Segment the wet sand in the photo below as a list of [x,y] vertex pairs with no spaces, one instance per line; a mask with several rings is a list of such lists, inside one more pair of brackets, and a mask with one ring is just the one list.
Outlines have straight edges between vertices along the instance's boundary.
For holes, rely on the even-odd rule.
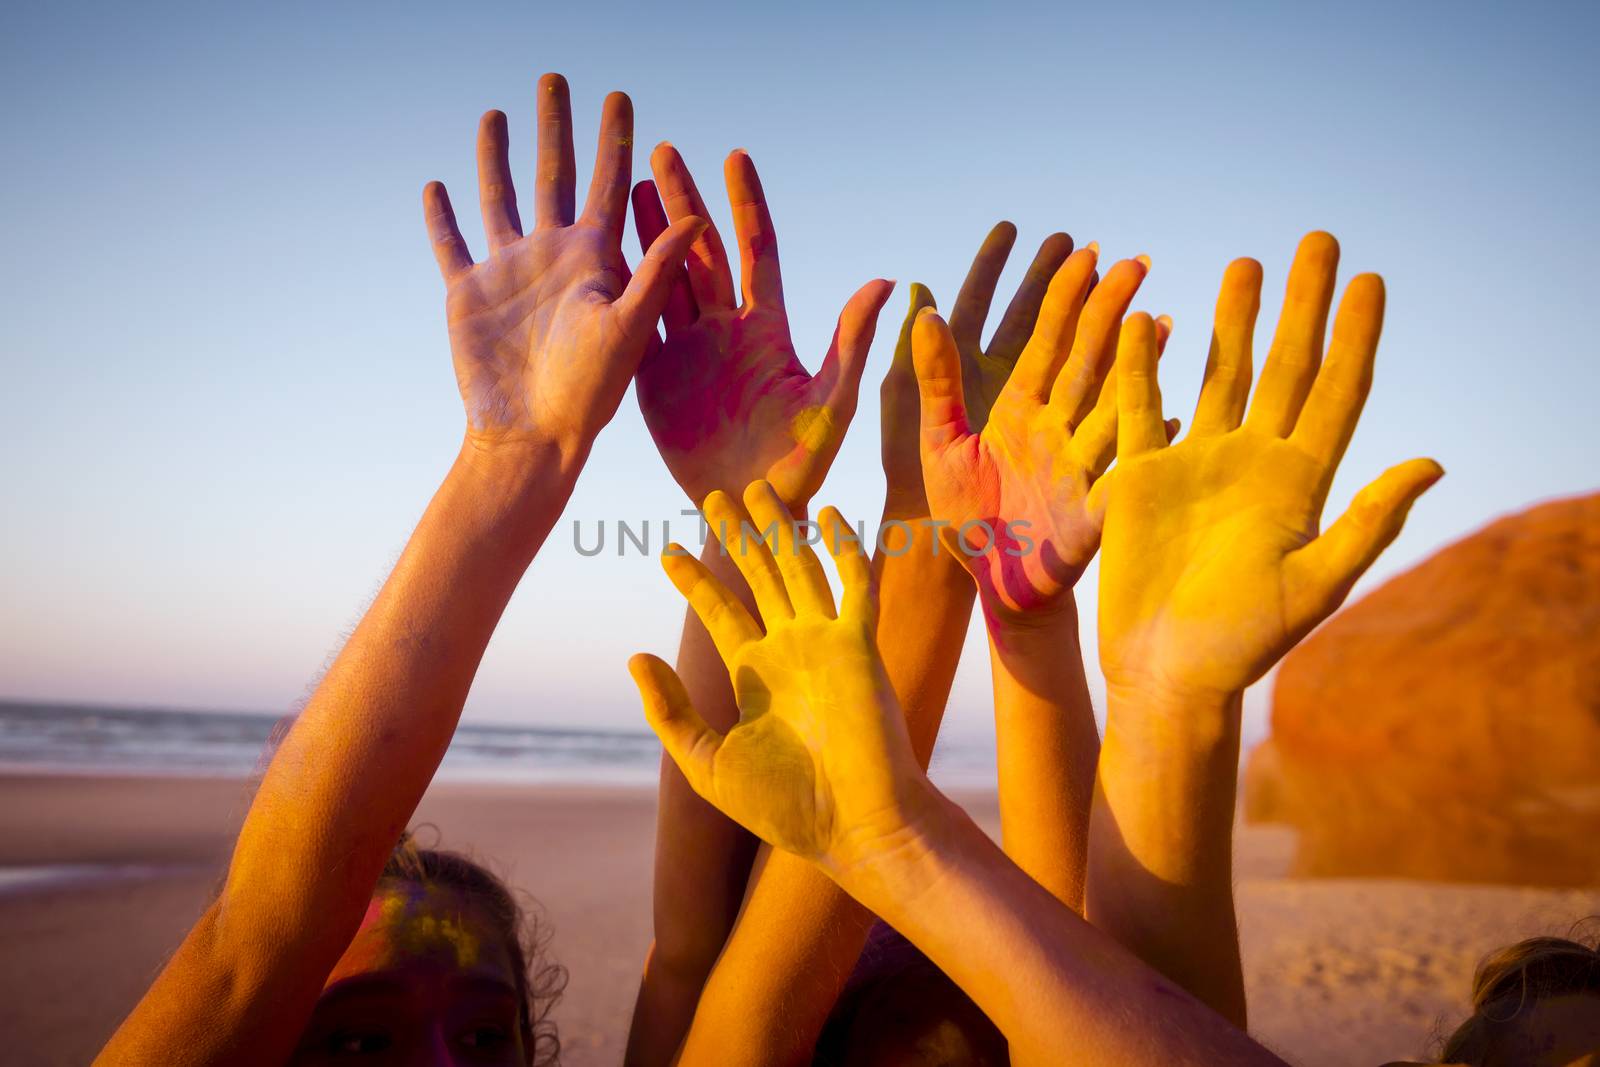
[[[248,797],[248,785],[236,780],[0,776],[0,1032],[7,1036],[7,1062],[45,1065],[86,1063],[126,1013],[205,903],[220,874]],[[1600,913],[1600,892],[1444,885],[1376,880],[1297,880],[1283,877],[1293,839],[1278,829],[1240,828],[1236,848],[1239,910],[1254,1033],[1295,1064],[1345,1067],[1425,1054],[1437,1026],[1453,1026],[1464,1010],[1471,970],[1479,957],[1504,943],[1537,933],[1564,932],[1576,919]],[[539,900],[555,932],[554,955],[572,974],[558,1012],[565,1062],[575,1067],[619,1062],[639,968],[649,937],[649,885],[655,802],[652,789],[593,786],[507,786],[440,784],[426,798],[415,822],[436,824],[444,846],[471,852]],[[962,802],[992,833],[998,821],[992,795],[968,795]]]

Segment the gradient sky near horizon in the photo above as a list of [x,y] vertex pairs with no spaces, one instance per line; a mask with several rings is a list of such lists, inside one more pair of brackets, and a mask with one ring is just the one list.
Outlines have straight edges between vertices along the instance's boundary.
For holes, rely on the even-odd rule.
[[[0,578],[0,696],[275,712],[295,706],[379,585],[455,451],[462,419],[446,342],[440,283],[421,224],[420,189],[429,178],[449,184],[468,240],[481,253],[472,147],[480,112],[498,106],[510,115],[516,173],[532,174],[533,84],[542,70],[561,70],[572,83],[582,190],[605,91],[630,91],[637,114],[636,178],[661,138],[680,146],[727,233],[719,164],[729,148],[747,147],[760,168],[776,222],[796,346],[815,370],[846,296],[875,275],[901,281],[879,328],[858,417],[820,499],[868,521],[881,509],[876,393],[913,279],[929,284],[946,310],[984,232],[1002,217],[1022,231],[990,328],[1038,241],[1055,228],[1155,265],[1136,305],[1177,320],[1162,372],[1168,413],[1190,417],[1217,284],[1229,258],[1254,254],[1267,268],[1257,359],[1275,321],[1288,259],[1303,231],[1328,228],[1344,245],[1344,276],[1377,269],[1389,283],[1389,311],[1373,397],[1333,492],[1329,517],[1390,462],[1431,454],[1449,471],[1356,594],[1500,514],[1600,483],[1592,426],[1600,379],[1593,339],[1600,213],[1595,204],[1598,6],[1412,3],[1063,5],[680,5],[669,13],[618,4],[508,5],[36,6],[9,12],[0,51],[4,135],[0,457],[5,496]],[[672,651],[683,608],[652,558],[574,552],[572,522],[663,521],[685,536],[681,497],[654,451],[631,396],[601,439],[564,518],[519,591],[488,653],[467,710],[474,720],[637,728],[643,723],[623,663],[633,650]],[[975,629],[952,703],[951,730],[981,734],[988,714],[987,667]],[[1080,593],[1092,657],[1094,572]]]

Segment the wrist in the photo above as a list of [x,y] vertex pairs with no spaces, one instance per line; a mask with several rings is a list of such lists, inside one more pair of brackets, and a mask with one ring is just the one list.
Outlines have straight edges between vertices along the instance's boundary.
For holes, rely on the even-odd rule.
[[446,480],[463,491],[463,496],[490,524],[504,524],[520,531],[553,524],[570,496],[586,455],[573,453],[552,442],[527,440],[489,444],[467,435]]
[[1059,595],[1033,608],[1023,610],[1004,605],[988,590],[980,590],[979,598],[988,632],[993,640],[1003,648],[1044,639],[1053,643],[1070,634],[1075,640],[1078,631],[1078,613],[1072,589],[1068,588]]
[[1238,749],[1242,700],[1240,691],[1224,692],[1148,680],[1132,682],[1107,680],[1106,748],[1130,753],[1140,758],[1169,754],[1175,751],[1205,756]]
[[915,890],[933,857],[941,853],[950,834],[953,815],[959,810],[920,772],[906,780],[897,799],[892,825],[864,833],[854,829],[834,853],[824,858],[821,865],[831,878],[853,897],[871,908],[874,902]]

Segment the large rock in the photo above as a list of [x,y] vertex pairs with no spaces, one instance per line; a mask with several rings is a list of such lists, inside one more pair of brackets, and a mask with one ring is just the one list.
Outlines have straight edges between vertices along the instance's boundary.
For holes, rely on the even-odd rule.
[[1252,753],[1245,775],[1245,814],[1252,821],[1285,821],[1300,830],[1295,869],[1305,875],[1352,875],[1557,885],[1600,885],[1600,494],[1548,503],[1503,519],[1440,552],[1340,612],[1285,659],[1275,681],[1270,739]]

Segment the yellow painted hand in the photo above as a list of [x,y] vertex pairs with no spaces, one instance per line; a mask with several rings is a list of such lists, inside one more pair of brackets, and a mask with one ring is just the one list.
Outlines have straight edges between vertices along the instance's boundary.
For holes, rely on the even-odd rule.
[[1128,317],[1118,350],[1118,466],[1108,480],[1100,582],[1099,634],[1102,668],[1112,688],[1151,689],[1185,695],[1235,693],[1262,676],[1288,649],[1339,606],[1357,579],[1399,532],[1412,503],[1443,474],[1434,461],[1420,458],[1392,468],[1364,489],[1338,521],[1319,535],[1320,518],[1331,481],[1356,425],[1368,391],[1384,308],[1384,286],[1376,274],[1355,277],[1342,299],[1325,362],[1324,334],[1337,271],[1338,245],[1328,234],[1312,233],[1302,242],[1291,270],[1284,310],[1248,416],[1252,333],[1259,302],[1260,264],[1237,260],[1224,275],[1211,351],[1193,424],[1185,439],[1169,447],[1162,424],[1154,326],[1146,315]]
[[[665,339],[645,357],[637,376],[637,395],[645,421],[671,473],[694,502],[716,490],[737,492],[756,478],[769,480],[789,506],[803,508],[821,485],[856,410],[858,389],[879,314],[894,284],[880,279],[863,286],[844,306],[830,349],[815,377],[800,362],[790,337],[772,220],[754,164],[742,149],[727,157],[725,174],[741,256],[742,301],[735,299],[729,263],[716,228],[708,227],[695,241],[664,313]],[[705,205],[680,154],[664,143],[651,156],[656,182],[641,182],[634,191],[635,220],[642,246],[649,246],[686,219],[707,216]]]
[[466,410],[469,438],[483,447],[536,441],[554,443],[569,455],[583,454],[616,410],[644,354],[672,288],[674,273],[705,221],[686,217],[660,234],[631,278],[620,245],[631,166],[633,109],[626,95],[613,92],[605,102],[593,181],[582,216],[574,218],[575,171],[566,80],[551,73],[539,82],[539,154],[535,228],[524,236],[509,165],[506,116],[497,110],[484,114],[478,136],[480,200],[490,255],[475,264],[462,238],[444,185],[433,181],[424,190],[424,206],[431,242],[447,287],[446,312],[455,370]]
[[[1016,226],[1003,220],[991,230],[977,253],[957,297],[950,319],[950,329],[960,356],[968,422],[974,434],[982,431],[995,401],[1033,330],[1050,280],[1074,248],[1071,237],[1063,233],[1050,234],[1040,246],[987,349],[980,340],[998,280],[1016,238]],[[880,389],[883,464],[886,476],[888,511],[898,517],[924,518],[930,515],[922,475],[919,438],[919,400],[912,356],[912,327],[920,310],[937,306],[929,289],[914,282],[907,316],[902,324],[893,360]]]
[[748,512],[723,492],[713,493],[703,504],[704,513],[753,591],[765,632],[740,601],[697,560],[671,547],[662,560],[667,573],[709,631],[730,672],[741,720],[723,736],[699,717],[673,669],[655,656],[635,655],[629,667],[641,691],[647,719],[693,788],[720,810],[768,842],[838,871],[904,826],[909,791],[924,780],[874,641],[877,608],[869,565],[856,536],[833,508],[823,509],[819,523],[844,587],[838,612],[824,572],[770,483],[756,482],[744,492]]

